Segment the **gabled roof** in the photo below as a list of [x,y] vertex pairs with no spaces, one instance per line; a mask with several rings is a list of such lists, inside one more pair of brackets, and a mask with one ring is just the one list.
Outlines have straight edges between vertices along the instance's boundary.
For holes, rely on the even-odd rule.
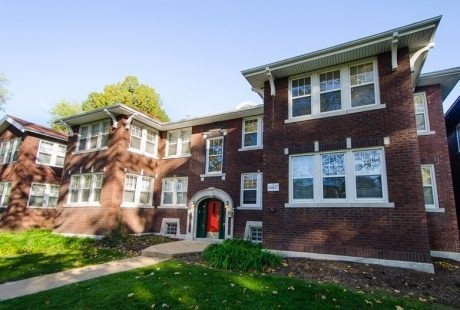
[[442,98],[444,100],[450,93],[460,79],[460,67],[456,67],[449,69],[443,70],[421,74],[419,78],[417,83],[417,87],[440,84],[441,88]]
[[[241,71],[243,75],[254,89],[260,89],[264,87],[264,82],[268,80],[266,71],[268,67],[274,79],[291,76],[302,73],[311,71],[376,55],[384,52],[391,51],[394,44],[399,48],[408,47],[411,54],[412,54],[427,47],[433,40],[434,35],[441,18],[440,16],[414,23],[360,39],[298,56]],[[425,50],[425,55],[421,56],[415,64],[413,75],[413,82],[415,83],[423,65],[426,54]]]
[[0,132],[2,132],[11,125],[18,129],[19,131],[24,132],[28,132],[36,134],[53,138],[67,142],[68,139],[67,136],[54,130],[50,128],[45,127],[41,125],[26,121],[16,117],[7,115],[0,121]]

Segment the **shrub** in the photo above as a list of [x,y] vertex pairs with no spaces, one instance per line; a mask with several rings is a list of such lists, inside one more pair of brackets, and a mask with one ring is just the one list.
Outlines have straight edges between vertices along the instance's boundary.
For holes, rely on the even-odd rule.
[[273,267],[278,265],[282,262],[280,257],[263,249],[262,245],[254,244],[248,241],[233,239],[234,240],[228,239],[221,243],[209,245],[203,253],[203,258],[209,266],[216,268],[241,271],[254,270],[260,271],[266,267]]

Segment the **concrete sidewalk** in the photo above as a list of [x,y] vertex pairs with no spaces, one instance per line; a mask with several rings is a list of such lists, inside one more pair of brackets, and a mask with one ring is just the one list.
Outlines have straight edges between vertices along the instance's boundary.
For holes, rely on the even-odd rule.
[[47,275],[39,276],[22,280],[0,284],[0,301],[14,298],[39,292],[95,278],[111,274],[149,266],[167,260],[164,258],[158,258],[142,256],[110,262],[102,264],[83,267]]
[[208,240],[182,240],[179,241],[157,244],[149,247],[142,251],[142,256],[152,257],[165,258],[179,257],[203,252],[206,247],[213,243],[218,241]]

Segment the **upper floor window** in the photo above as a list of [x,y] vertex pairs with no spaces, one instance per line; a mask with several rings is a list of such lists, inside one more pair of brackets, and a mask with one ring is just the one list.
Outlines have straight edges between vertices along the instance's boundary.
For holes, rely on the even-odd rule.
[[259,117],[254,117],[243,119],[242,142],[242,148],[246,148],[261,147],[262,145],[262,129],[263,125],[261,116],[257,116]]
[[139,175],[130,174],[126,174],[125,178],[124,195],[123,200],[124,204],[141,205],[151,206],[152,202],[153,194],[153,178]]
[[66,146],[62,144],[57,143],[43,140],[40,140],[37,156],[36,162],[40,164],[52,165],[53,166],[63,167],[66,153]]
[[423,91],[422,93],[415,93],[414,96],[414,104],[416,120],[416,125],[417,131],[418,133],[422,132],[426,132],[430,130],[429,127],[427,108],[427,104],[426,95]]
[[167,139],[166,156],[168,157],[190,155],[191,133],[192,131],[189,127],[188,129],[172,130],[167,132]]
[[8,163],[16,161],[18,156],[20,144],[21,144],[21,138],[17,138],[12,140],[6,141],[0,143],[0,164]]
[[434,165],[421,165],[421,169],[423,188],[424,200],[426,208],[438,208],[437,197],[437,193],[435,177],[434,170]]
[[12,183],[10,182],[0,182],[0,207],[4,208],[8,207],[8,205],[11,193]]
[[339,152],[316,154],[295,155],[290,157],[290,202],[339,202],[382,201],[386,201],[386,178],[384,166],[384,155],[382,149],[366,149],[364,150],[350,150]]
[[109,133],[110,125],[110,120],[105,120],[103,121],[81,125],[79,129],[77,151],[92,150],[96,150],[101,148],[107,146],[108,142]]
[[57,206],[58,199],[59,193],[59,185],[48,184],[40,183],[32,183],[29,198],[28,207],[48,207],[53,208]]
[[261,203],[262,199],[262,173],[245,173],[241,175],[241,207],[259,208],[263,205]]
[[207,139],[206,156],[206,174],[221,174],[223,170],[223,148],[224,136],[219,136],[221,137],[209,138]]
[[323,72],[314,72],[290,78],[289,105],[289,118],[299,118],[311,116],[317,116],[327,112],[340,111],[344,111],[366,106],[371,106],[379,103],[378,87],[377,83],[378,79],[376,69],[377,65],[375,60],[343,66],[334,70]]
[[79,174],[71,176],[69,201],[69,204],[90,203],[99,202],[102,187],[103,177],[102,173],[90,173],[86,174]]
[[152,156],[156,156],[157,154],[158,132],[148,127],[143,127],[137,124],[131,124],[130,129],[131,136],[130,139],[130,147],[129,145],[130,150],[140,152]]
[[178,206],[185,206],[186,204],[188,183],[188,178],[184,177],[177,178],[164,178],[162,182],[162,205],[171,206],[173,205]]

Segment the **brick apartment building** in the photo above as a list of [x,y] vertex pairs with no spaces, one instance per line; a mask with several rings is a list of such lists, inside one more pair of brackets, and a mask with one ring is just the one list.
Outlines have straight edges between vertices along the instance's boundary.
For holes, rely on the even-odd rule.
[[357,261],[404,267],[432,272],[431,256],[459,259],[460,247],[442,103],[460,77],[460,70],[452,69],[448,80],[443,71],[420,75],[433,40],[440,16],[326,49],[246,70],[242,74],[263,99],[263,105],[247,106],[225,113],[162,123],[136,110],[120,104],[67,117],[61,121],[71,129],[53,228],[55,232],[76,235],[102,235],[123,227],[134,233],[158,233],[190,239],[208,238],[213,239],[243,238],[262,243],[268,248],[290,256]]
[[62,172],[66,151],[67,137],[51,129],[7,115],[0,122],[0,227],[14,229],[38,227],[52,228],[55,217]]

